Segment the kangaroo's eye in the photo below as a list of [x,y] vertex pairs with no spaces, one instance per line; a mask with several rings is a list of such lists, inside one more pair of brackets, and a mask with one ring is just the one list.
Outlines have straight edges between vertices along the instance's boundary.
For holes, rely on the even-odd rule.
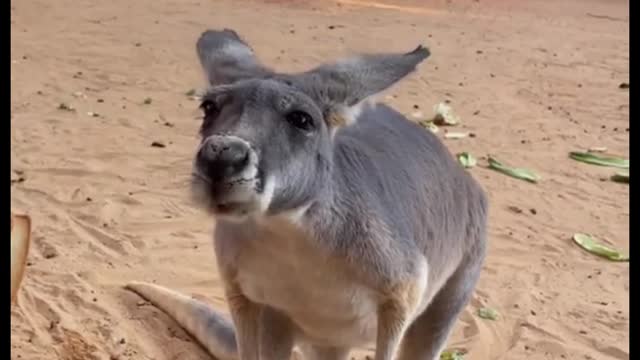
[[313,120],[311,116],[305,112],[301,111],[292,111],[286,115],[286,120],[293,126],[299,129],[307,131],[312,129],[314,124],[313,125]]
[[200,107],[203,111],[206,118],[213,117],[217,116],[219,112],[219,107],[213,100],[207,99],[201,103]]

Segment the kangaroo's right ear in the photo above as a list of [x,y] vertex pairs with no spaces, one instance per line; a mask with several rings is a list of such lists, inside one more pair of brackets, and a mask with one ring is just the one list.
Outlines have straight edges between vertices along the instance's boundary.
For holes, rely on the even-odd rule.
[[271,73],[270,70],[264,67],[260,64],[253,51],[238,35],[235,31],[228,29],[220,30],[207,30],[201,35],[196,44],[197,53],[202,66],[208,78],[210,84],[214,86],[221,85],[230,84],[239,80],[263,76]]

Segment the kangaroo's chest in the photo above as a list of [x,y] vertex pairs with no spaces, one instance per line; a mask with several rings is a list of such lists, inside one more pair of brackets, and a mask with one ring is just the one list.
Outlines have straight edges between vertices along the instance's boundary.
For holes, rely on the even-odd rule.
[[242,247],[237,249],[236,266],[236,279],[245,295],[251,300],[257,303],[267,305],[287,315],[309,341],[336,345],[342,343],[348,344],[369,342],[374,338],[375,333],[377,298],[375,293],[358,281],[339,265],[340,261],[323,252],[313,245],[313,240],[308,238],[301,232],[291,228],[282,228],[282,231],[265,230],[256,232],[253,239],[244,239]]

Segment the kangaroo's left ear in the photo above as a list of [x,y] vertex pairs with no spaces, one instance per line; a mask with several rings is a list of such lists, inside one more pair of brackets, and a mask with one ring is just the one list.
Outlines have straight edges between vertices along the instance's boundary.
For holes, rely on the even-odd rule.
[[261,65],[252,49],[239,36],[235,31],[228,29],[223,30],[207,30],[201,35],[196,44],[196,48],[199,59],[211,86],[230,84],[243,79],[259,77],[272,73],[269,69]]
[[367,54],[349,58],[330,64],[322,65],[310,71],[294,76],[297,85],[323,106],[328,118],[328,122],[330,126],[352,122],[354,119],[344,119],[344,114],[352,113],[366,99],[388,88],[415,70],[418,64],[430,56],[430,51],[425,47],[419,46],[412,51],[407,53]]

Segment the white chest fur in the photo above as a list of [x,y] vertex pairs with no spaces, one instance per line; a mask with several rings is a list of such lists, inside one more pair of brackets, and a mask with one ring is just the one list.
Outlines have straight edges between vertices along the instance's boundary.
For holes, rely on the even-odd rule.
[[241,248],[236,249],[236,257],[237,280],[244,294],[254,302],[267,305],[286,314],[298,328],[307,342],[339,346],[369,343],[375,339],[377,298],[375,293],[353,279],[339,263],[338,259],[332,258],[315,246],[313,240],[309,238],[293,224],[279,222],[265,225],[256,230],[254,239],[241,241]]

